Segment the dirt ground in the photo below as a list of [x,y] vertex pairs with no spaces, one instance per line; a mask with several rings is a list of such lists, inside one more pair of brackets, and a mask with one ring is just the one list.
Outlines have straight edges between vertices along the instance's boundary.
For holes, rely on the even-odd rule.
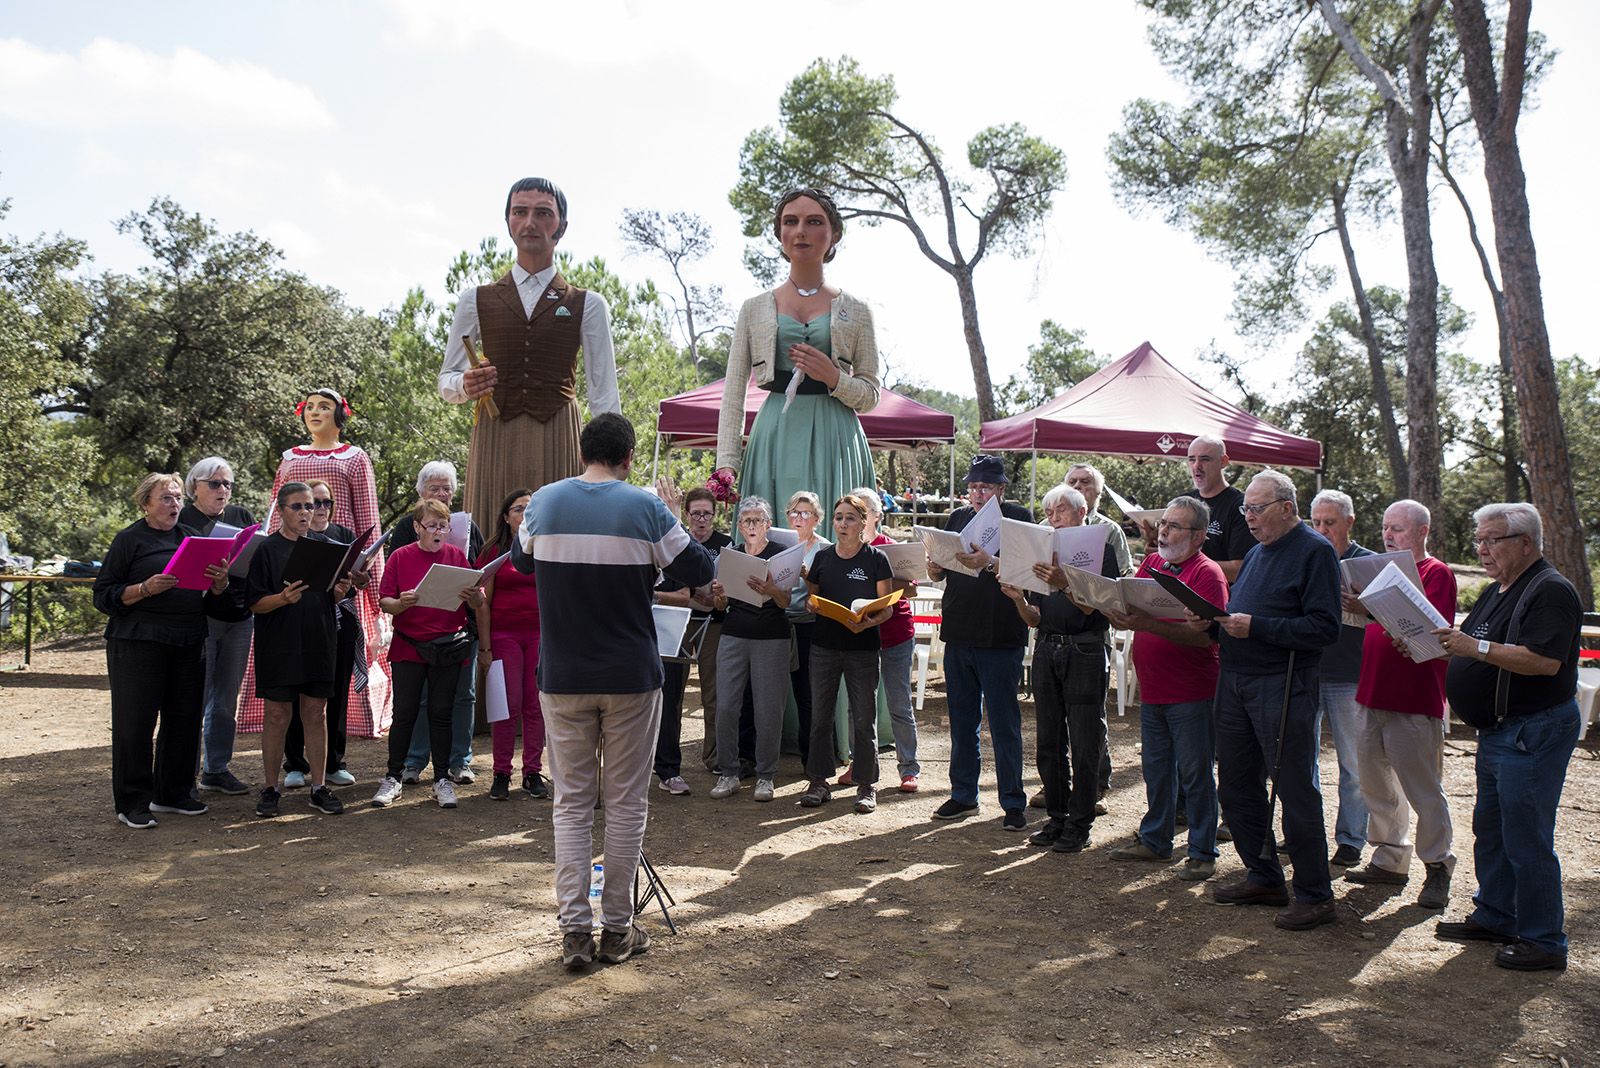
[[[877,814],[857,817],[839,800],[814,813],[795,808],[800,767],[786,756],[776,804],[709,800],[710,776],[687,769],[694,796],[676,799],[652,789],[647,852],[678,899],[676,936],[649,914],[653,949],[633,963],[570,976],[557,965],[548,802],[487,800],[487,775],[448,813],[414,789],[390,812],[365,807],[384,759],[381,741],[352,741],[346,815],[322,817],[292,793],[279,820],[255,820],[250,797],[206,796],[212,811],[194,819],[166,815],[155,831],[133,832],[115,823],[109,794],[108,697],[98,639],[37,651],[31,671],[0,675],[0,916],[0,1065],[410,1064],[1249,1065],[1600,1064],[1600,753],[1593,738],[1574,755],[1558,823],[1572,951],[1567,973],[1516,974],[1492,967],[1490,947],[1435,942],[1432,913],[1412,905],[1421,873],[1399,895],[1336,881],[1340,923],[1299,935],[1274,929],[1271,910],[1220,907],[1169,868],[1115,864],[1105,852],[1130,837],[1143,809],[1136,717],[1111,718],[1115,788],[1086,853],[1052,855],[1001,831],[990,778],[981,817],[953,825],[929,822],[947,787],[948,737],[941,691],[921,714],[924,791],[885,794]],[[1448,916],[1460,917],[1472,892],[1473,736],[1456,727],[1445,760],[1460,860]],[[254,736],[243,736],[235,769],[249,782],[261,778]],[[1237,877],[1242,865],[1226,845],[1217,878]],[[699,738],[699,713],[685,719],[684,741]],[[1336,781],[1331,746],[1323,754],[1324,782]]]

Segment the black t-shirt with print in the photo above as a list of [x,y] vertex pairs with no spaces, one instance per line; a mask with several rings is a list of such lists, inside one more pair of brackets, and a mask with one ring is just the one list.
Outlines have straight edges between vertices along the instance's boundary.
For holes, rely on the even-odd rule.
[[[1510,674],[1507,709],[1507,719],[1547,710],[1572,698],[1575,691],[1582,609],[1572,585],[1553,578],[1544,582],[1531,596],[1519,629],[1517,644],[1561,663],[1561,669],[1553,676]],[[1469,723],[1493,723],[1498,668],[1474,657],[1455,656],[1449,659],[1446,676],[1447,697],[1451,708]],[[1486,587],[1460,626],[1461,632],[1473,638],[1504,644],[1515,605],[1533,576],[1552,567],[1546,559],[1535,561],[1504,593],[1495,582]]]
[[[768,597],[761,606],[753,606],[730,596],[723,623],[722,633],[726,637],[735,637],[750,640],[787,640],[790,635],[790,624],[784,610]],[[785,550],[785,546],[769,541],[758,557],[769,560]],[[743,547],[730,545],[721,552],[744,552]]]
[[[837,546],[829,546],[817,552],[806,579],[817,586],[820,596],[846,606],[861,598],[876,599],[878,581],[892,579],[893,571],[887,557],[877,549],[863,545],[852,557],[840,558]],[[835,621],[818,616],[812,639],[814,643],[828,649],[843,651],[873,651],[881,647],[878,627],[869,628],[857,634]]]
[[1203,501],[1211,511],[1206,539],[1202,547],[1204,555],[1216,562],[1241,561],[1245,555],[1257,542],[1239,509],[1244,503],[1244,494],[1239,488],[1228,486],[1216,496],[1209,498],[1202,496],[1197,489],[1183,494]]

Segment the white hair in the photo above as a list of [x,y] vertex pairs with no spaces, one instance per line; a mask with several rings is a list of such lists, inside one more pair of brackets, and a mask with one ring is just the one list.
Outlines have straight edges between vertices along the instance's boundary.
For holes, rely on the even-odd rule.
[[1331,505],[1336,509],[1341,518],[1352,518],[1354,513],[1353,502],[1349,495],[1341,491],[1333,489],[1323,489],[1312,499],[1310,507],[1314,510],[1320,505],[1326,504]]
[[850,495],[859,497],[868,503],[872,516],[882,518],[882,501],[875,488],[862,486],[849,491]]
[[757,513],[770,524],[773,520],[773,515],[770,503],[760,496],[751,495],[741,498],[737,506],[736,521],[741,521],[746,513]]
[[1251,480],[1251,485],[1261,481],[1273,486],[1276,491],[1275,496],[1279,499],[1296,502],[1296,489],[1292,480],[1286,475],[1276,470],[1268,468],[1257,473]]
[[1179,508],[1189,511],[1191,516],[1191,526],[1196,530],[1204,532],[1208,529],[1210,521],[1210,506],[1204,501],[1199,498],[1185,495],[1173,499],[1167,503],[1166,509]]
[[1047,491],[1042,500],[1042,507],[1047,512],[1064,500],[1070,505],[1081,513],[1087,513],[1087,503],[1083,495],[1076,489],[1064,483],[1061,483]]
[[1542,519],[1535,506],[1524,502],[1510,503],[1492,503],[1481,507],[1473,513],[1474,524],[1479,525],[1491,520],[1501,520],[1505,522],[1508,535],[1528,534],[1536,549],[1542,552]]
[[1093,481],[1096,503],[1098,501],[1105,488],[1105,479],[1103,473],[1095,466],[1086,462],[1080,462],[1072,465],[1068,470],[1068,476],[1072,471],[1081,469],[1089,473]]
[[233,472],[232,466],[225,458],[218,456],[211,456],[198,461],[190,470],[183,483],[184,493],[191,498],[195,496],[198,483],[202,480],[214,478],[218,470],[225,469],[231,476]]
[[418,475],[416,485],[417,492],[421,495],[427,482],[439,478],[447,479],[453,496],[458,487],[459,482],[457,470],[454,464],[445,460],[435,460],[424,465]]
[[1402,499],[1391,503],[1386,511],[1397,508],[1402,510],[1409,518],[1414,525],[1419,527],[1426,526],[1431,527],[1431,512],[1426,506],[1413,499]]

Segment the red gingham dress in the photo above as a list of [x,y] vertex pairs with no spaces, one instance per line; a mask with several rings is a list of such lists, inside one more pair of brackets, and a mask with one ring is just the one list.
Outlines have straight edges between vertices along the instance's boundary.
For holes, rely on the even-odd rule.
[[[273,503],[281,486],[288,482],[321,479],[331,487],[334,501],[333,521],[349,527],[358,535],[379,522],[373,467],[368,455],[358,446],[343,444],[330,451],[297,446],[284,452],[272,489]],[[389,618],[379,609],[377,593],[384,566],[384,552],[380,551],[370,562],[371,583],[355,598],[366,641],[366,685],[362,688],[360,664],[351,683],[346,730],[350,736],[377,737],[387,733],[392,717],[392,698],[387,653],[390,636]],[[241,691],[237,730],[258,733],[263,727],[264,703],[255,696],[254,648]],[[270,533],[279,526],[276,506],[270,507],[266,530]],[[373,538],[382,535],[382,529],[374,531]]]

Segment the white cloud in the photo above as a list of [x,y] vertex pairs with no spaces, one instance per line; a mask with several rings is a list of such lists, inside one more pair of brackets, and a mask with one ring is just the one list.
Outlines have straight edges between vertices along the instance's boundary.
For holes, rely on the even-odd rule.
[[142,128],[151,126],[287,130],[327,130],[336,125],[332,114],[312,89],[289,81],[256,64],[220,61],[189,48],[177,48],[167,55],[99,37],[75,53],[49,51],[19,38],[0,38],[0,118],[33,125]]

